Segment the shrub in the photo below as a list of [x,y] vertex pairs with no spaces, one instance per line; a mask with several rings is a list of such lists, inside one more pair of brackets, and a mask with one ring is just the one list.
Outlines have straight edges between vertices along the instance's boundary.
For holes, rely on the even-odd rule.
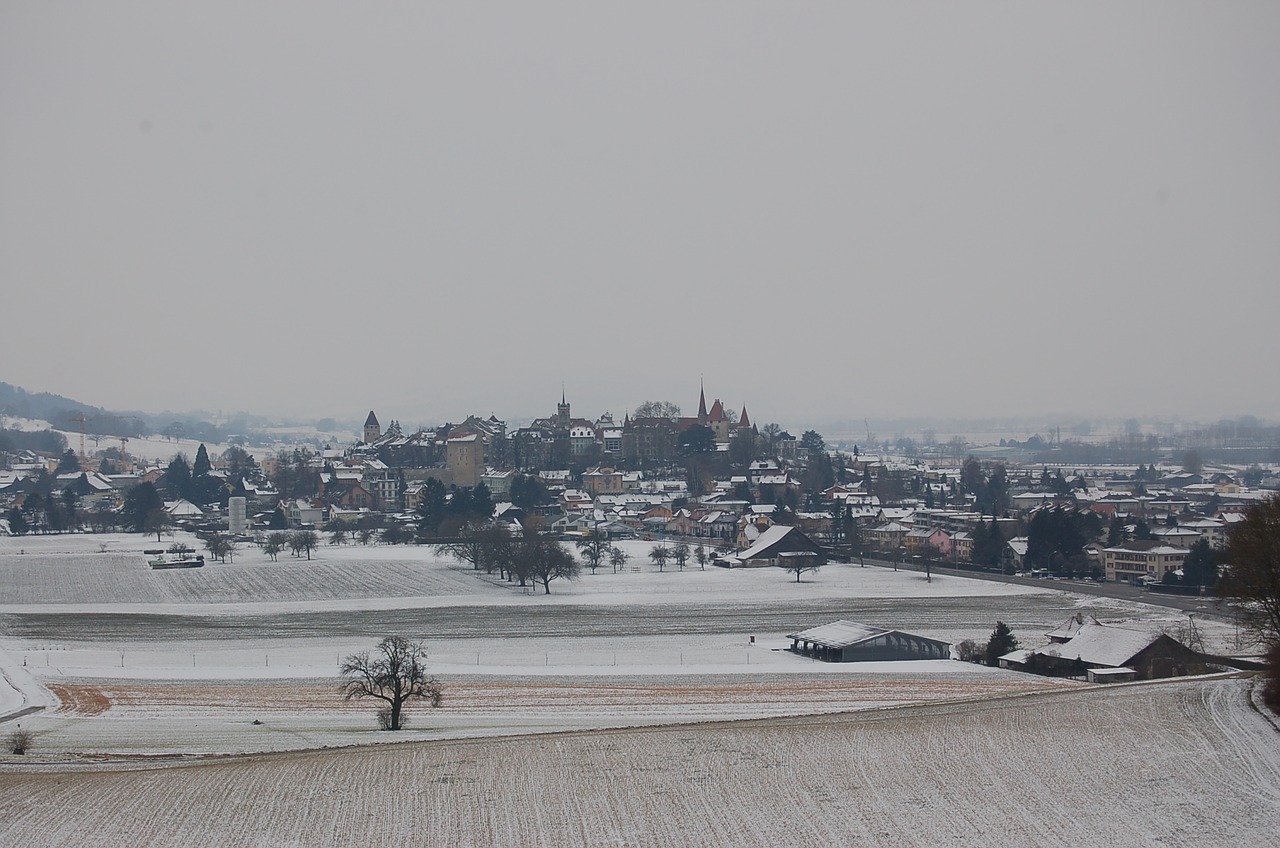
[[32,733],[28,730],[19,729],[9,736],[10,749],[13,754],[18,755],[24,755],[30,747],[32,740]]
[[956,651],[957,657],[960,661],[969,662],[979,662],[985,657],[985,648],[979,646],[973,639],[966,639],[956,645]]

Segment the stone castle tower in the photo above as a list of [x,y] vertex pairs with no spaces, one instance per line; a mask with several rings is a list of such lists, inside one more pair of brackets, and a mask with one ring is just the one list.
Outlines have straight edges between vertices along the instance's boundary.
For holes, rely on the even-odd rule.
[[363,441],[367,444],[371,444],[377,441],[382,436],[381,427],[375,414],[371,409],[364,425],[363,430]]

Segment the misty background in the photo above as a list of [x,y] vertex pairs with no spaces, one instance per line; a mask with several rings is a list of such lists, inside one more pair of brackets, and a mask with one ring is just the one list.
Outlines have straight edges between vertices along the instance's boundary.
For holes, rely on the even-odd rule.
[[622,414],[648,398],[696,409],[698,385],[759,421],[808,422],[918,417],[1280,415],[1271,368],[1280,353],[1280,96],[1280,5],[1269,3],[876,4],[648,3],[625,9],[610,4],[6,3],[0,6],[0,238],[5,350],[0,380],[113,408],[243,410],[266,414],[444,421],[493,412],[510,420],[552,413],[563,386],[576,415]]

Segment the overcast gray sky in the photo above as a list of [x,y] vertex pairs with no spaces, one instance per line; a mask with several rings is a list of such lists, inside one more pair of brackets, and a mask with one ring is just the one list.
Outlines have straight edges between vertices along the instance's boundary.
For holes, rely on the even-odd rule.
[[0,253],[5,338],[0,380],[116,408],[245,410],[272,414],[345,415],[375,407],[385,419],[455,420],[473,411],[515,418],[552,412],[563,383],[577,414],[621,413],[645,399],[670,399],[692,410],[699,384],[760,420],[1080,412],[1086,415],[1280,416],[1280,3],[635,3],[67,3],[4,1],[0,6]]

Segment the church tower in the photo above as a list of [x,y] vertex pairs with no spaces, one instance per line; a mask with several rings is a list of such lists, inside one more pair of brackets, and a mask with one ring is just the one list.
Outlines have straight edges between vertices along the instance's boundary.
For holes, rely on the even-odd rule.
[[571,418],[570,405],[565,398],[563,387],[562,388],[562,399],[557,408],[557,414],[559,426],[563,428],[568,428],[570,423]]
[[371,409],[364,425],[363,432],[364,430],[363,441],[367,444],[371,444],[377,441],[381,436],[381,428],[375,413]]

